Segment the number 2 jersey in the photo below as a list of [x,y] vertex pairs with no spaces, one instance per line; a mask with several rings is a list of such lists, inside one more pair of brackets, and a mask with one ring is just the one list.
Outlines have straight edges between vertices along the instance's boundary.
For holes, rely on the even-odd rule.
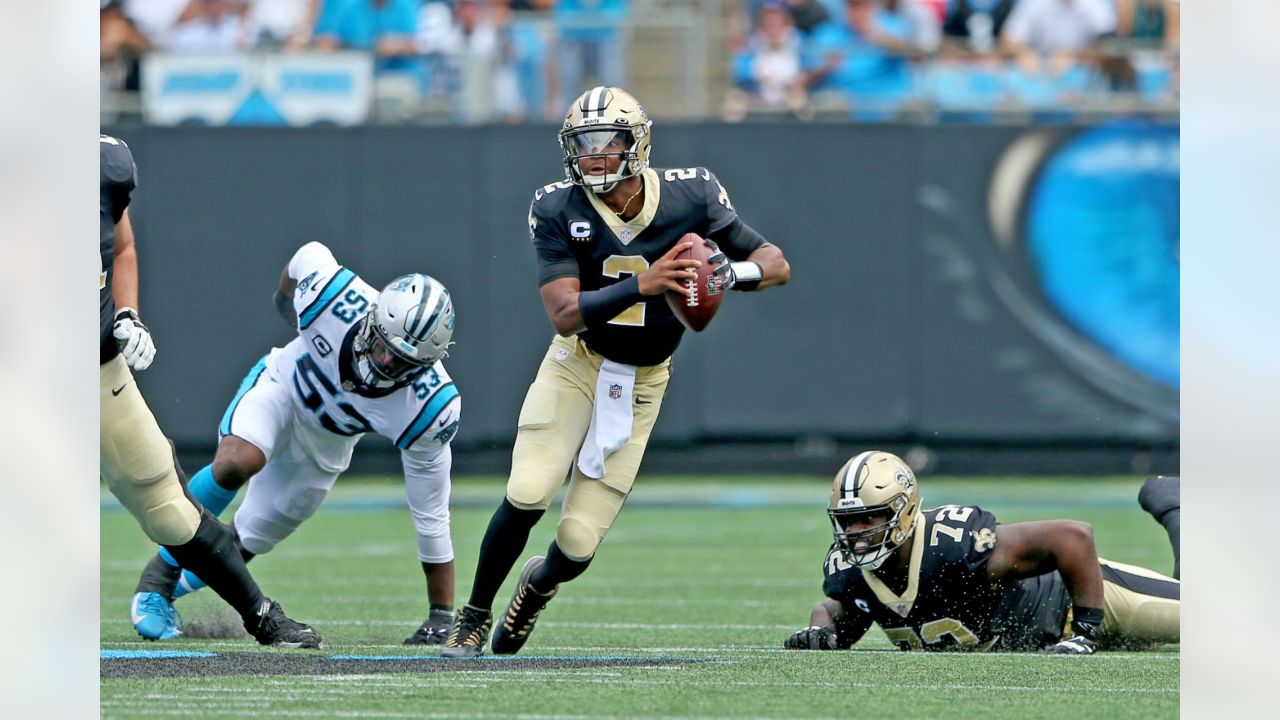
[[289,263],[288,273],[296,282],[293,304],[297,315],[298,337],[283,348],[272,351],[264,361],[264,367],[277,381],[291,388],[295,418],[335,436],[350,437],[372,432],[388,437],[400,450],[421,449],[433,455],[449,443],[459,427],[462,398],[441,362],[435,364],[407,386],[394,388],[372,397],[352,391],[359,385],[352,356],[353,328],[366,316],[380,293],[336,260],[326,246],[312,241],[298,250]]
[[948,506],[922,511],[914,535],[907,589],[899,596],[872,573],[848,564],[840,547],[833,545],[825,563],[824,594],[842,604],[848,623],[865,631],[873,621],[883,629],[891,641],[904,650],[1034,650],[1061,638],[1069,606],[1069,595],[1057,571],[1024,580],[991,582],[984,567],[996,543],[996,516],[975,506]]
[[[540,286],[562,277],[579,278],[581,291],[595,291],[633,275],[639,275],[675,245],[688,232],[716,241],[730,259],[742,260],[765,242],[758,234],[740,221],[719,179],[704,167],[677,169],[646,169],[642,174],[644,201],[639,213],[629,221],[624,221],[591,191],[565,181],[549,184],[535,192],[529,215],[530,234],[538,257]],[[663,294],[646,298],[623,311],[603,327],[587,329],[578,335],[591,349],[616,362],[641,366],[657,365],[672,355],[685,330],[668,306]]]

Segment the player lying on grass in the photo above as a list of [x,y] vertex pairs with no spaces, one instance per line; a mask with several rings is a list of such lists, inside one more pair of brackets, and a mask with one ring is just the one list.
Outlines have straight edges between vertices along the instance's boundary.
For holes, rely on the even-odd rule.
[[[380,293],[340,264],[323,244],[312,242],[299,249],[285,269],[276,298],[277,309],[298,334],[286,347],[272,350],[251,369],[221,420],[216,458],[191,479],[189,491],[216,515],[223,511],[246,482],[250,486],[233,522],[236,544],[246,559],[268,552],[312,516],[349,463],[358,440],[369,431],[386,436],[401,450],[408,500],[418,537],[418,555],[427,579],[430,616],[405,644],[441,644],[451,626],[455,578],[449,509],[451,441],[459,425],[461,398],[440,360],[447,355],[456,319],[448,290],[436,280],[421,274],[404,275],[392,282]],[[198,577],[180,567],[163,549],[145,567],[135,595],[133,622],[140,635],[155,640],[181,635],[181,620],[170,601],[204,586]]]
[[1089,524],[1065,519],[998,525],[995,516],[975,506],[949,505],[922,511],[916,478],[905,462],[890,453],[871,451],[854,456],[836,475],[828,508],[835,540],[825,560],[824,600],[812,610],[809,626],[792,634],[783,645],[789,649],[849,649],[875,624],[902,650],[962,649],[1091,654],[1102,647],[1136,647],[1179,642],[1180,582],[1148,570],[1098,558]]

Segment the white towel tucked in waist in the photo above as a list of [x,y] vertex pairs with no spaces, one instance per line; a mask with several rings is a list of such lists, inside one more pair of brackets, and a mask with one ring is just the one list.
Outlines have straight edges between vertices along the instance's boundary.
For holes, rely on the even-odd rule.
[[583,474],[594,479],[601,479],[605,477],[604,463],[608,456],[625,445],[632,433],[632,397],[637,367],[605,359],[602,364],[597,381],[594,404],[591,419],[584,442],[578,457],[578,467]]

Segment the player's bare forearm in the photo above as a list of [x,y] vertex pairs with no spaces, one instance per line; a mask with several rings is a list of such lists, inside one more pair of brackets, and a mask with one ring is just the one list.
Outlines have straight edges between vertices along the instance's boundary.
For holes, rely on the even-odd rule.
[[131,223],[127,208],[115,228],[114,256],[112,270],[112,296],[117,308],[128,307],[138,310],[138,272],[137,255]]
[[558,334],[565,337],[570,337],[586,329],[586,324],[581,312],[579,302],[580,282],[575,278],[560,278],[546,283],[541,287],[540,292],[547,314]]
[[748,260],[757,263],[762,269],[762,278],[756,290],[762,290],[774,286],[786,284],[790,278],[790,267],[780,248],[774,245],[766,243],[754,251],[749,255]]
[[810,626],[835,627],[836,618],[843,614],[843,610],[842,606],[838,601],[827,599],[815,605],[811,612],[810,621]]
[[1018,579],[1038,576],[1055,570],[1059,571],[1069,591],[1074,606],[1080,607],[1099,608],[1103,607],[1103,582],[1091,525],[1087,523],[1070,520],[1053,520],[1002,525],[997,528],[996,547],[988,564],[988,575],[994,579]]

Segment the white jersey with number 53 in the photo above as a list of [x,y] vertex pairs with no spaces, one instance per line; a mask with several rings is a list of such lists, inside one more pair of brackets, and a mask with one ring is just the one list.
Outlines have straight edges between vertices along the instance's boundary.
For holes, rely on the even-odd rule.
[[348,269],[340,265],[326,246],[312,241],[298,250],[288,265],[288,275],[297,282],[293,300],[299,336],[283,348],[272,351],[267,361],[277,381],[291,385],[296,416],[307,423],[335,435],[349,437],[374,432],[388,438],[402,451],[412,449],[432,456],[447,445],[458,429],[462,399],[441,362],[436,363],[412,383],[379,396],[362,395],[352,391],[357,384],[352,357],[352,328],[366,316],[380,293]]

